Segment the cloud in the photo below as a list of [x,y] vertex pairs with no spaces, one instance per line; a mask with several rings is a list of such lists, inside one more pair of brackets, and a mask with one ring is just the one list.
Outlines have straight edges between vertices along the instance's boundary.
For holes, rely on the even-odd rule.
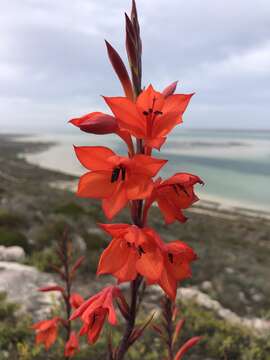
[[[270,128],[269,121],[270,110],[268,105],[270,72],[269,68],[270,52],[269,22],[270,12],[270,4],[268,0],[258,0],[255,4],[244,0],[232,1],[190,0],[189,2],[174,0],[167,2],[160,0],[138,0],[143,44],[144,84],[151,82],[159,88],[178,78],[182,92],[196,91],[196,96],[192,102],[192,107],[187,114],[187,126],[198,127],[246,127]],[[124,25],[123,12],[129,10],[130,2],[122,0],[75,0],[23,0],[3,1],[1,6],[0,23],[1,38],[0,47],[0,126],[5,128],[28,129],[42,127],[50,130],[56,127],[65,127],[67,118],[97,109],[106,109],[99,94],[114,95],[121,93],[121,89],[107,59],[103,39],[107,39],[114,44],[124,57]]]

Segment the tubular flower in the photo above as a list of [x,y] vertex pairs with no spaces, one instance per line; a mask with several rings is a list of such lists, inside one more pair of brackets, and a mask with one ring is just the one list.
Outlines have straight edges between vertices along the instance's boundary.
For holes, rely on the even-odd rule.
[[76,351],[79,350],[79,342],[76,334],[73,330],[70,335],[69,339],[66,343],[65,345],[65,349],[64,353],[65,357],[73,357]]
[[[187,107],[190,100],[193,94],[171,94],[167,91],[163,94],[154,90],[151,84],[150,86],[139,95],[135,103],[125,97],[103,97],[117,119],[120,128],[126,131],[140,139],[144,139],[146,146],[159,149],[165,141],[168,133],[178,124],[182,123],[182,116]],[[169,91],[173,92],[170,88]]]
[[194,185],[198,183],[200,184],[204,184],[202,180],[198,176],[186,173],[178,173],[166,180],[157,179],[152,193],[150,197],[148,198],[145,211],[147,211],[153,202],[157,201],[158,206],[162,213],[167,224],[173,223],[174,221],[185,222],[187,219],[181,210],[189,207],[195,202],[199,200],[194,191]]
[[156,243],[162,254],[162,269],[161,273],[157,276],[153,277],[152,273],[149,272],[145,267],[141,273],[147,280],[148,284],[159,284],[168,296],[173,300],[175,299],[176,295],[177,285],[178,281],[183,280],[191,276],[190,263],[198,258],[197,256],[191,247],[184,243],[178,240],[169,242],[170,243],[164,243],[161,239],[158,234],[151,230],[154,238],[155,236]]
[[119,127],[115,118],[112,116],[99,112],[93,112],[88,114],[87,114],[79,118],[74,118],[69,121],[69,122],[78,127],[83,131],[89,133],[91,133],[101,135],[114,133],[119,130]]
[[146,267],[148,274],[157,279],[162,270],[162,254],[148,228],[140,228],[134,225],[120,224],[101,224],[101,227],[109,234],[113,237],[111,242],[101,255],[97,271],[97,275],[104,274],[111,274],[117,278],[119,282],[131,281],[135,279],[137,275],[143,272]]
[[183,242],[177,240],[164,245],[163,254],[164,260],[164,264],[160,279],[158,283],[169,297],[173,300],[175,300],[177,288],[177,283],[187,278],[191,277],[191,272],[190,263],[196,260],[197,256],[191,247],[190,247]]
[[56,340],[58,332],[58,327],[60,319],[59,317],[55,317],[55,318],[48,320],[43,320],[36,323],[32,325],[32,328],[35,329],[36,335],[36,344],[40,344],[40,343],[44,344],[44,345],[47,351],[52,345],[53,345]]
[[116,325],[117,323],[116,313],[114,307],[113,301],[117,298],[125,304],[125,301],[121,292],[119,288],[115,286],[108,286],[101,291],[84,302],[79,308],[75,310],[70,319],[73,320],[80,317],[83,323],[83,325],[79,333],[80,336],[87,335],[89,343],[95,343],[97,340],[104,324],[105,321],[108,317],[108,322],[112,325]]
[[115,133],[124,140],[128,147],[130,153],[133,154],[133,145],[131,137],[129,133],[120,129],[116,118],[110,115],[105,114],[101,112],[93,112],[78,118],[74,118],[69,121],[71,123],[82,131],[98,135],[112,134]]
[[87,173],[80,178],[77,195],[81,197],[85,197],[103,199],[102,204],[105,215],[110,219],[114,217],[127,203],[130,200],[143,199],[149,196],[153,189],[153,182],[152,177],[156,175],[160,169],[166,162],[166,160],[157,159],[144,155],[136,155],[131,158],[123,157],[116,155],[110,148],[95,146],[84,146],[75,148],[76,155],[83,166],[92,171]]

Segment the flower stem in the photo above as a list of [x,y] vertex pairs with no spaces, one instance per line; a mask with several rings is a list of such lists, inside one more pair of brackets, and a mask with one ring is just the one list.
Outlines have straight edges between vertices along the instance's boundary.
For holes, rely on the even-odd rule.
[[124,359],[124,357],[130,345],[129,343],[129,339],[133,331],[135,324],[135,322],[137,310],[138,290],[142,281],[142,277],[141,276],[137,276],[137,278],[133,281],[132,281],[130,286],[131,292],[131,299],[129,316],[127,321],[126,328],[118,349],[116,356],[116,360],[120,360]]
[[174,306],[171,300],[166,296],[164,296],[163,301],[163,315],[165,322],[165,328],[167,335],[166,340],[168,355],[168,360],[173,360],[174,356],[173,351],[173,310]]

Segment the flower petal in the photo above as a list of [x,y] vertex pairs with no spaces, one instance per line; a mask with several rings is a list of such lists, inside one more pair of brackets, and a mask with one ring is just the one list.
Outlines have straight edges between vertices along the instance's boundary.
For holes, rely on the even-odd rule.
[[139,138],[144,138],[146,131],[146,122],[142,114],[139,113],[137,108],[135,104],[127,98],[121,97],[103,97],[117,119],[120,127],[121,128],[129,132],[135,136]]
[[99,262],[97,272],[98,275],[105,274],[113,274],[123,267],[125,263],[127,258],[127,254],[128,250],[124,243],[123,239],[118,239],[114,238],[110,243],[108,247],[103,251],[99,260]]
[[142,91],[137,100],[136,103],[137,106],[140,107],[141,111],[149,111],[150,108],[153,112],[156,111],[161,111],[164,104],[164,96],[159,92],[155,91],[151,84],[149,85],[146,90]]
[[92,171],[94,172],[89,172],[80,177],[79,183],[78,185],[77,196],[81,197],[98,198],[106,198],[110,197],[115,190],[116,187],[116,183],[110,183],[110,173],[103,171]]
[[128,179],[125,183],[127,197],[130,201],[131,200],[143,199],[150,196],[154,187],[153,182],[149,177],[150,176],[144,175],[146,174],[133,173]]
[[189,103],[191,98],[194,94],[194,93],[190,94],[176,94],[169,96],[166,100],[162,110],[164,114],[165,113],[172,112],[176,112],[180,115],[182,115],[185,111]]
[[138,154],[133,157],[130,162],[130,169],[131,167],[133,173],[140,173],[148,175],[149,177],[153,177],[157,175],[158,171],[167,163],[167,160],[159,159],[155,158],[145,155]]
[[110,197],[103,200],[102,205],[103,210],[107,218],[110,220],[123,208],[124,208],[126,204],[128,201],[125,190],[123,187],[123,183],[114,183],[112,184],[117,184],[117,186],[115,190],[111,196]]
[[74,149],[77,157],[81,164],[88,169],[93,170],[110,170],[112,167],[112,165],[108,160],[109,157],[115,156],[115,153],[110,149],[106,147],[98,146],[82,146],[78,147],[74,146]]

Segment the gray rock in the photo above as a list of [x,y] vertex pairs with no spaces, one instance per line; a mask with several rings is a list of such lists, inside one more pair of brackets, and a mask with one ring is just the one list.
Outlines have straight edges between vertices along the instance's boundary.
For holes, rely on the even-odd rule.
[[11,247],[0,246],[0,261],[22,262],[25,260],[25,252],[23,248],[18,246],[9,246]]
[[72,238],[75,249],[82,253],[83,253],[87,250],[87,246],[86,243],[82,237],[78,235],[74,235],[73,238]]
[[8,301],[14,302],[20,305],[19,311],[29,313],[33,318],[35,320],[46,318],[50,313],[52,305],[58,304],[60,298],[60,294],[55,292],[51,293],[42,293],[37,290],[41,287],[55,284],[53,277],[51,275],[39,272],[36,268],[12,262],[6,262],[0,261],[0,292],[6,292]]
[[[193,301],[200,306],[213,311],[221,318],[228,322],[232,324],[239,325],[247,328],[251,331],[256,335],[263,336],[269,336],[270,328],[270,321],[265,319],[257,318],[251,318],[241,317],[229,309],[224,308],[218,301],[214,300],[208,295],[194,288],[182,288],[178,290],[177,299],[184,302],[188,302]],[[152,293],[163,295],[161,288],[156,285],[151,287]]]
[[213,289],[212,283],[209,281],[203,281],[201,285],[202,290],[207,291],[209,291]]

